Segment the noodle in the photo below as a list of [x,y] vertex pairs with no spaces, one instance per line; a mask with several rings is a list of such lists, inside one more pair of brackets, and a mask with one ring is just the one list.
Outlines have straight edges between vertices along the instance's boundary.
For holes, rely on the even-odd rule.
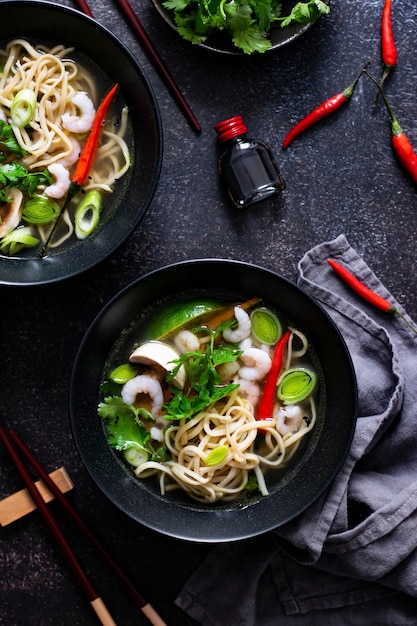
[[[309,423],[294,435],[282,437],[276,428],[276,419],[264,420],[261,425],[265,435],[262,451],[257,451],[255,443],[259,430],[259,423],[256,419],[252,406],[236,391],[229,396],[227,403],[220,402],[189,420],[180,420],[179,425],[170,425],[165,432],[165,443],[172,456],[171,460],[164,462],[147,461],[135,469],[136,476],[144,478],[160,472],[160,485],[162,494],[171,489],[181,488],[197,501],[204,503],[232,500],[245,489],[251,470],[255,471],[262,495],[269,495],[263,474],[262,464],[273,468],[283,464],[289,460],[297,448],[301,439],[313,428],[315,421],[314,401],[310,399],[313,416]],[[215,466],[210,466],[205,463],[208,453],[220,446],[228,446],[229,450],[224,460]]]
[[[81,150],[87,134],[72,132],[62,126],[61,119],[64,113],[73,116],[79,115],[78,107],[72,102],[74,95],[80,92],[86,94],[97,107],[99,98],[96,79],[69,57],[73,49],[58,45],[50,49],[40,46],[35,47],[23,39],[16,39],[9,42],[5,51],[1,52],[4,62],[4,68],[0,78],[0,107],[10,110],[15,96],[27,88],[36,94],[36,108],[35,113],[28,125],[22,128],[10,121],[17,142],[28,154],[20,160],[29,171],[40,172],[55,163],[63,162],[73,154],[76,144]],[[122,111],[119,127],[112,130],[108,125],[103,130],[100,144],[85,190],[98,189],[106,193],[112,193],[114,183],[126,173],[131,165],[129,149],[124,138],[128,129],[128,111],[125,107]],[[74,230],[72,220],[77,200],[63,221],[63,227],[55,240],[51,243],[51,247],[58,247],[71,236]],[[52,227],[50,223],[31,227],[43,242]],[[71,172],[77,159],[72,159]],[[58,200],[58,204],[62,204],[65,198]]]

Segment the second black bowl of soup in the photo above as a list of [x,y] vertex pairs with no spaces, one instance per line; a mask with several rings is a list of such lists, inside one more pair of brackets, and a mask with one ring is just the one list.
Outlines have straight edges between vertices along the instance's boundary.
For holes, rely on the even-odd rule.
[[[247,538],[280,526],[301,513],[327,488],[342,465],[352,439],[356,417],[356,383],[350,355],[338,329],[319,304],[291,282],[273,272],[241,262],[228,260],[195,260],[168,266],[145,276],[122,291],[104,309],[89,329],[78,352],[71,381],[70,410],[73,435],[82,458],[96,484],[118,508],[142,524],[168,535],[194,541],[225,541]],[[126,450],[139,422],[146,425],[148,419],[148,431],[154,430],[145,455],[146,466],[138,466]],[[279,387],[275,382],[272,396],[273,416],[266,408],[265,421],[260,419],[267,395],[268,377],[280,358]],[[306,376],[316,382],[306,394],[296,397],[295,391]],[[257,326],[264,313],[272,314],[272,322]],[[294,372],[298,380],[283,377]],[[336,414],[338,427],[333,428]]]

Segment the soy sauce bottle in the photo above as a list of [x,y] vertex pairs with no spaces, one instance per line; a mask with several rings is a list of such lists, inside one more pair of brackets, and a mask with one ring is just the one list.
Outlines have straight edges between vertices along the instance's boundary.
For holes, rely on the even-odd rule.
[[215,125],[218,139],[224,146],[224,150],[218,161],[218,171],[226,186],[229,196],[236,207],[243,208],[252,204],[279,193],[285,188],[285,184],[268,144],[248,138],[246,134],[248,129],[243,120],[242,116],[234,116]]

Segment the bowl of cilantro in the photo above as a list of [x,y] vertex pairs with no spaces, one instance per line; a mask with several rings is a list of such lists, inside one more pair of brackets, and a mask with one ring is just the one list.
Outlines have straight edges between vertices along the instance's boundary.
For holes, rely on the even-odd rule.
[[288,44],[302,35],[322,16],[330,13],[329,0],[285,0],[281,2],[274,0],[242,0],[238,3],[234,0],[218,0],[209,3],[205,0],[153,0],[154,6],[167,23],[186,41],[213,51],[228,54],[243,54],[264,53],[269,50],[274,50]]

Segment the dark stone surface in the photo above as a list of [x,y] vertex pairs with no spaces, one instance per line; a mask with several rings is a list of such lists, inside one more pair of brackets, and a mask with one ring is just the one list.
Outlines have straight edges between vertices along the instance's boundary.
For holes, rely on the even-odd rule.
[[[64,464],[76,485],[71,497],[111,552],[171,626],[184,626],[194,623],[173,605],[173,597],[211,546],[186,544],[142,528],[113,507],[92,483],[79,458],[71,436],[68,414],[68,389],[73,360],[82,337],[101,307],[124,286],[147,272],[171,262],[194,258],[221,257],[253,262],[295,280],[297,261],[309,247],[343,233],[412,316],[417,319],[416,186],[395,160],[390,144],[390,123],[384,108],[373,109],[374,87],[366,78],[361,81],[350,103],[335,116],[311,130],[282,153],[281,142],[288,129],[318,103],[346,87],[366,60],[371,59],[370,70],[380,75],[380,1],[333,3],[331,16],[320,21],[298,41],[279,51],[256,57],[223,56],[193,47],[180,39],[149,3],[131,2],[203,126],[201,136],[192,131],[112,1],[91,0],[96,18],[125,41],[145,68],[157,96],[163,121],[165,153],[159,187],[146,218],[121,248],[99,266],[72,280],[39,288],[1,288],[1,420],[6,426],[15,428],[50,470]],[[88,626],[98,622],[37,513],[0,530],[0,624],[6,626]],[[217,148],[213,124],[238,112],[244,116],[253,137],[269,142],[288,185],[279,203],[267,202],[241,212],[231,207],[221,189],[216,171]],[[394,5],[399,64],[387,84],[387,93],[409,139],[417,146],[415,77],[417,5],[399,0]],[[52,506],[117,621],[124,625],[148,623],[65,516]],[[22,487],[20,480],[6,455],[1,453],[0,498]]]

